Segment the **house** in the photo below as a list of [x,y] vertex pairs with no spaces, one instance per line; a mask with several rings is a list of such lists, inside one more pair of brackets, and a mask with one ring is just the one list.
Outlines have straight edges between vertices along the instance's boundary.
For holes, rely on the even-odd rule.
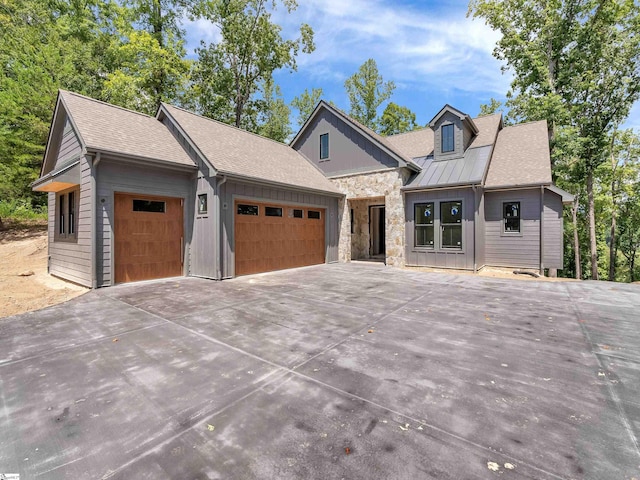
[[328,103],[321,102],[290,144],[324,172],[347,197],[342,205],[344,218],[351,218],[340,226],[339,260],[384,258],[388,264],[398,266],[424,266],[476,270],[488,266],[511,267],[553,272],[563,267],[563,203],[572,202],[572,196],[553,185],[546,122],[536,122],[504,127],[501,114],[473,118],[446,104],[424,129],[383,138]]
[[562,267],[562,203],[571,197],[552,185],[546,127],[542,122],[504,128],[499,115],[474,119],[446,105],[425,130],[383,138],[322,101],[289,146],[163,103],[154,118],[67,91],[59,91],[39,180],[33,183],[33,190],[48,192],[49,218],[49,270],[52,274],[92,288],[124,282],[185,275],[222,279],[246,274],[355,259],[378,258],[392,265],[426,265],[473,269],[494,265],[540,269]]

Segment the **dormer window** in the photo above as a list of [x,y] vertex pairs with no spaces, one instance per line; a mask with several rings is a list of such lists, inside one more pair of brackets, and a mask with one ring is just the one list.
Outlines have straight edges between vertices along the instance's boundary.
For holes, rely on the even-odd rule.
[[441,127],[441,151],[444,153],[453,152],[455,148],[454,135],[454,124],[448,124]]

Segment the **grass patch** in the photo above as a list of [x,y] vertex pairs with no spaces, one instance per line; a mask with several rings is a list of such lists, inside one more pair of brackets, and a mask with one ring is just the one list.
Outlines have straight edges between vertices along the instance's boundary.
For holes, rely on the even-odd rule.
[[33,207],[28,200],[2,200],[0,203],[0,227],[5,230],[40,230],[46,226],[48,218],[47,206],[39,206]]

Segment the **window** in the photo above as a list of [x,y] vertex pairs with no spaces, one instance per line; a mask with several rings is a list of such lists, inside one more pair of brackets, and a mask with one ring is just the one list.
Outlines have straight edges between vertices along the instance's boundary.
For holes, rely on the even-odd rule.
[[454,124],[448,124],[441,127],[441,151],[444,153],[449,152],[453,152],[455,148],[454,145]]
[[257,205],[238,204],[237,207],[237,214],[242,215],[249,215],[258,216],[259,212],[259,209]]
[[133,212],[165,213],[166,203],[163,201],[154,201],[150,200],[134,199],[133,202]]
[[520,233],[520,202],[504,202],[503,205],[504,231],[506,233]]
[[320,160],[328,159],[329,157],[329,134],[327,133],[325,134],[321,134],[320,137]]
[[441,242],[441,247],[447,249],[462,249],[462,202],[457,201],[440,202],[440,216],[442,237]]
[[66,193],[56,195],[56,206],[57,204],[54,241],[77,241],[77,217],[76,212],[78,208],[77,202],[78,198],[78,191],[74,190]]
[[205,192],[205,194],[199,194],[198,197],[198,214],[202,215],[203,214],[207,214],[208,210],[208,196]]
[[434,247],[434,202],[429,203],[415,204],[415,247]]
[[307,216],[310,219],[319,219],[321,218],[320,213],[320,211],[309,210]]
[[265,216],[280,217],[282,217],[282,208],[276,207],[267,207],[269,206],[265,207]]
[[75,192],[69,192],[68,195],[68,234],[72,236],[75,232]]
[[296,218],[303,218],[303,210],[301,209],[293,209],[293,217]]
[[58,197],[59,211],[59,224],[58,233],[62,235],[65,234],[65,199],[66,195],[63,194]]

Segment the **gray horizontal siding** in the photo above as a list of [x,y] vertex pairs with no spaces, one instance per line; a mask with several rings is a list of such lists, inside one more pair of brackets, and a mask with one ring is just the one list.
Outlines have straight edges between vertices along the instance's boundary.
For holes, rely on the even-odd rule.
[[325,254],[326,262],[338,262],[338,199],[334,197],[312,194],[291,189],[281,189],[253,184],[230,181],[221,186],[222,218],[222,256],[223,260],[222,271],[224,277],[233,277],[235,272],[234,235],[234,198],[253,199],[257,201],[270,201],[321,207],[326,208],[325,227]]
[[[293,147],[309,159],[327,175],[335,175],[376,170],[387,168],[398,168],[398,162],[355,129],[329,111],[323,109],[315,118],[313,123],[309,124],[304,133]],[[320,161],[320,134],[329,133],[329,159]]]
[[[539,269],[540,263],[540,191],[536,189],[517,190],[494,192],[486,192],[485,197],[485,260],[487,265],[505,267]],[[503,202],[519,201],[521,205],[521,235],[504,234],[503,229]]]
[[54,169],[61,167],[69,160],[77,158],[82,152],[82,147],[78,137],[73,128],[68,118],[67,118],[64,127],[56,161]]
[[[405,237],[406,264],[412,266],[424,266],[463,269],[473,269],[475,260],[474,223],[475,202],[473,189],[469,188],[462,189],[434,190],[423,192],[408,192],[405,197],[406,212]],[[436,223],[435,228],[435,240],[436,248],[430,249],[415,247],[414,208],[415,203],[436,202],[435,209],[436,222],[440,216],[438,201],[462,200],[463,213],[462,229],[463,247],[462,251],[446,250],[439,248],[440,242],[440,232]]]
[[116,192],[176,197],[185,199],[184,223],[185,245],[185,265],[189,266],[188,246],[191,240],[190,234],[192,222],[193,186],[195,182],[194,173],[185,172],[153,166],[143,166],[114,161],[104,157],[97,169],[97,217],[96,221],[97,231],[96,235],[97,239],[96,249],[97,255],[97,278],[98,286],[112,285],[112,266],[114,261],[112,249],[114,211],[113,213],[114,197]]
[[57,208],[55,193],[49,193],[48,203],[49,211],[49,273],[88,287],[92,287],[91,268],[91,230],[92,226],[91,217],[91,166],[88,158],[82,157],[80,161],[80,181],[77,211],[77,230],[75,242],[55,240]]
[[563,269],[563,209],[562,198],[558,195],[545,189],[544,198],[544,241],[543,245],[544,251],[543,260],[545,268],[552,268]]

